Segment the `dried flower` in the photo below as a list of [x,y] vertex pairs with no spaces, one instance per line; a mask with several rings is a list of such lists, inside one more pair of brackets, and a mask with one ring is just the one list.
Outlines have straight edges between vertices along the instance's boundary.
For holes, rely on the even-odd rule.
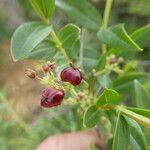
[[33,79],[35,79],[37,75],[35,71],[31,69],[26,69],[25,71],[25,75],[30,78]]
[[47,61],[47,63],[51,71],[55,69],[56,67],[56,62],[54,61]]

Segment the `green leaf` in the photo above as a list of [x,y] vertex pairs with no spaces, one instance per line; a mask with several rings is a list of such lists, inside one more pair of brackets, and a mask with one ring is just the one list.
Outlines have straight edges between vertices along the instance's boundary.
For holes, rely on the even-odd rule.
[[131,134],[130,135],[130,140],[131,150],[142,150],[139,145]]
[[56,53],[56,49],[54,44],[49,40],[45,40],[43,41],[38,45],[37,46],[37,47],[30,52],[29,52],[27,57],[26,57],[27,59],[36,60],[50,60],[48,59],[53,58]]
[[57,35],[62,44],[62,46],[66,51],[69,55],[71,55],[70,52],[70,51],[74,46],[76,43],[78,39],[79,41],[80,33],[80,28],[73,24],[69,24],[65,26],[61,29],[60,30],[58,33],[58,35]]
[[142,50],[131,38],[127,33],[125,30],[124,25],[122,24],[118,24],[120,25],[113,26],[106,29],[101,28],[98,33],[99,34],[97,34],[100,41],[108,45],[109,47],[114,48],[118,50],[125,50],[136,51],[140,51]]
[[137,114],[144,116],[148,118],[150,118],[150,110],[148,109],[144,109],[133,107],[124,107],[127,109],[131,111],[136,113]]
[[106,116],[109,120],[111,124],[111,128],[112,128],[114,132],[115,128],[115,127],[117,119],[118,115],[117,117],[117,112],[114,110],[107,110],[106,111],[105,110]]
[[85,126],[91,128],[95,126],[99,120],[100,114],[100,112],[97,106],[95,105],[91,105],[93,106],[90,106],[87,110],[84,115],[83,122]]
[[78,61],[78,57],[80,52],[80,40],[77,40],[72,47],[72,48],[69,49],[68,52],[69,57],[72,58],[72,62],[73,61],[77,59]]
[[112,150],[128,150],[129,138],[130,134],[128,125],[124,117],[119,114],[118,115],[117,122],[116,124],[114,136]]
[[145,137],[141,128],[136,121],[135,121],[131,119],[126,117],[126,120],[129,126],[130,130],[130,135],[131,133],[130,139],[132,135],[132,139],[133,137],[134,139],[138,145],[138,148],[139,146],[141,150],[147,150],[147,145]]
[[49,21],[49,18],[50,20],[55,10],[55,0],[30,0],[30,2],[32,6],[36,12],[43,20],[48,21]]
[[103,54],[102,54],[99,60],[98,61],[96,68],[97,71],[104,69],[104,68],[106,64],[106,58],[108,54],[108,52],[107,52]]
[[131,38],[139,45],[142,47],[147,46],[145,45],[149,44],[150,40],[150,35],[149,37],[150,33],[150,24],[147,25],[138,29],[134,32],[131,34]]
[[97,63],[97,60],[93,58],[83,57],[83,65],[85,69],[90,69],[88,70],[95,68],[95,64]]
[[67,15],[80,24],[85,27],[92,30],[98,30],[100,25],[101,18],[98,11],[96,10],[94,6],[93,6],[86,0],[57,0],[56,3],[56,5],[64,11]]
[[83,55],[84,55],[83,58],[83,63],[84,69],[89,69],[90,70],[96,67],[97,62],[100,55],[99,51],[93,48],[89,47],[86,47],[82,50],[84,50]]
[[140,124],[146,127],[150,127],[150,119],[141,115],[138,114],[132,111],[127,109],[126,107],[122,106],[118,106],[120,105],[116,106],[116,108],[115,109],[123,114],[124,114],[129,117],[133,119]]
[[111,89],[105,89],[103,93],[98,97],[96,105],[98,106],[102,106],[106,104],[115,104],[119,102],[120,101],[119,97],[120,97],[118,93],[115,91]]
[[100,85],[105,88],[110,88],[111,82],[111,81],[110,77],[106,74],[102,75],[101,75],[97,77],[97,80]]
[[134,81],[133,83],[134,80],[138,80],[142,82],[149,78],[150,77],[148,73],[135,72],[133,73],[127,73],[121,76],[114,80],[112,84],[116,91],[117,90],[119,92],[127,92],[133,90],[133,85]]
[[150,97],[148,92],[136,79],[134,82],[135,96],[135,103],[137,107],[146,108],[150,108]]
[[30,22],[22,25],[16,30],[12,37],[11,44],[11,53],[14,61],[15,61],[26,58],[31,51],[41,42],[48,36],[52,29],[52,26],[43,24],[39,22]]

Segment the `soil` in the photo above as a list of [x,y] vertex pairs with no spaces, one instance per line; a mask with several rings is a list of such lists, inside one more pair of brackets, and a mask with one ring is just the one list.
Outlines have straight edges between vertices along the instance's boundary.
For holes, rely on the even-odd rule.
[[14,108],[20,115],[24,115],[32,111],[35,111],[40,108],[40,102],[41,92],[44,87],[37,81],[27,78],[24,74],[24,70],[27,68],[34,68],[34,66],[35,62],[31,61],[24,61],[16,62],[14,63],[11,57],[10,48],[10,43],[7,41],[0,45],[0,89],[6,89],[8,97],[7,99],[11,101],[14,101]]

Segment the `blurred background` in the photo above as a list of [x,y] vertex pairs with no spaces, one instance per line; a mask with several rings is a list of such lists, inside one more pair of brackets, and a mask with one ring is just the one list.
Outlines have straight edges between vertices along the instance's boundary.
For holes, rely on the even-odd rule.
[[[37,20],[39,19],[33,11],[28,1],[29,0],[0,0],[0,150],[31,150],[35,149],[40,142],[45,138],[50,135],[71,131],[75,131],[83,129],[81,119],[75,111],[74,112],[75,108],[71,108],[67,107],[67,109],[61,106],[61,107],[48,110],[45,110],[40,107],[40,102],[41,92],[44,87],[37,82],[29,79],[24,76],[24,72],[25,68],[33,68],[36,62],[32,61],[23,61],[14,63],[12,60],[10,50],[10,44],[11,36],[15,29],[21,24],[27,21],[32,20]],[[150,22],[150,0],[115,0],[112,10],[110,23],[113,24],[124,23],[128,28],[129,33],[137,28],[145,25]],[[53,21],[57,29],[68,22],[71,22],[61,10],[56,9],[56,14]],[[91,0],[91,1],[102,15],[105,3],[105,0]],[[145,51],[137,56],[144,60],[149,60],[149,52],[150,44],[149,47],[146,47]],[[149,70],[148,66],[146,69]],[[65,120],[63,119],[65,115]]]

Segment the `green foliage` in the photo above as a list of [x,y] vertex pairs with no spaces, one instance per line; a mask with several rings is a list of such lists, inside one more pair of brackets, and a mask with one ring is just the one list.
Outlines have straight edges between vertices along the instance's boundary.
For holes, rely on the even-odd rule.
[[86,0],[57,0],[56,3],[56,5],[60,8],[71,18],[79,23],[83,26],[89,29],[94,30],[98,30],[100,24],[101,18],[97,10]]
[[113,142],[112,150],[121,150],[119,149],[123,150],[127,150],[128,149],[129,141],[130,134],[128,125],[125,119],[122,115],[118,114],[118,116],[116,124],[115,131],[114,135]]
[[98,60],[97,60],[99,56],[99,52],[98,54],[97,50],[90,48],[87,47],[86,49],[86,47],[82,50],[84,51],[83,54],[84,54],[83,61],[83,65],[85,69],[90,70],[93,68],[95,68]]
[[[40,81],[44,79],[44,83],[59,88],[65,89],[65,97],[64,104],[69,105],[74,105],[73,113],[79,113],[76,121],[83,122],[84,127],[91,128],[101,124],[100,119],[101,119],[104,125],[108,117],[113,128],[115,127],[115,131],[111,130],[106,124],[106,129],[109,135],[113,134],[113,139],[112,150],[126,150],[130,149],[147,150],[148,148],[144,134],[139,124],[150,128],[150,110],[149,112],[150,102],[149,91],[143,84],[148,81],[149,83],[150,75],[144,71],[148,68],[142,66],[138,67],[138,62],[135,58],[137,54],[145,52],[141,49],[147,47],[149,40],[150,26],[149,24],[138,29],[130,34],[127,33],[123,24],[118,24],[108,27],[108,23],[111,5],[112,0],[107,0],[103,18],[102,20],[96,8],[87,0],[56,0],[56,6],[66,13],[66,14],[78,24],[82,26],[83,32],[80,33],[80,29],[77,25],[70,23],[64,26],[55,33],[53,26],[55,27],[54,23],[50,22],[55,9],[55,0],[30,0],[33,7],[36,12],[41,18],[43,22],[31,22],[21,25],[16,31],[12,37],[11,46],[11,51],[14,62],[15,61],[26,59],[49,60],[54,58],[58,67],[55,69],[54,74],[50,74],[40,79]],[[60,81],[60,71],[70,63],[81,69],[83,80],[79,86],[74,87],[67,83]],[[60,120],[54,119],[54,127],[58,126]],[[73,114],[68,128],[73,128],[72,125],[74,115]],[[132,100],[134,103],[135,107],[132,107]],[[43,134],[40,132],[45,129],[41,129],[39,134]]]
[[14,61],[16,61],[25,58],[29,56],[31,51],[42,41],[48,36],[52,29],[52,26],[46,25],[42,23],[38,22],[30,22],[22,25],[18,28],[12,37],[11,44],[11,53]]
[[107,104],[117,104],[119,100],[119,94],[115,91],[111,89],[105,89],[103,93],[98,97],[96,105],[99,107],[103,106]]
[[146,112],[142,112],[141,114],[136,113],[131,110],[129,110],[122,106],[117,106],[116,109],[122,113],[123,114],[124,114],[129,117],[133,119],[139,123],[140,124],[146,127],[149,127],[150,125],[150,118],[144,116],[144,115],[142,114]]
[[134,81],[135,95],[135,102],[137,107],[144,108],[148,108],[146,109],[150,108],[150,96],[147,90],[136,80]]
[[114,48],[118,50],[122,50],[123,52],[123,50],[134,51],[134,50],[136,51],[140,51],[142,50],[131,38],[127,33],[124,28],[124,25],[122,24],[118,24],[120,25],[113,26],[106,29],[101,28],[98,33],[99,34],[97,34],[100,41],[106,44],[112,48]]
[[109,53],[104,53],[104,55],[103,53],[98,61],[96,68],[97,70],[101,70],[105,68],[106,62],[106,58],[108,54]]
[[137,45],[140,45],[142,47],[146,46],[150,41],[150,36],[149,38],[150,30],[150,24],[149,24],[145,26],[140,28],[132,33],[131,35],[132,39],[134,39],[135,42],[139,44]]
[[[81,29],[76,26],[77,25],[72,24],[69,24],[65,26],[61,29],[59,31],[57,35],[59,39],[62,44],[62,47],[65,48],[66,52],[69,56],[74,56],[72,55],[71,54],[71,50],[75,45],[79,39],[80,30]],[[78,51],[79,53],[79,50],[75,50]]]
[[146,109],[137,108],[133,107],[125,107],[129,110],[131,110],[131,111],[146,117],[149,118],[150,118],[150,110]]
[[126,92],[131,90],[132,89],[133,89],[134,80],[138,80],[142,82],[146,81],[150,77],[148,73],[136,72],[132,73],[127,73],[119,77],[113,81],[113,86],[117,91],[122,92]]
[[[138,122],[137,124],[134,120],[127,118],[126,119],[130,129],[130,142],[133,148],[133,150],[137,147],[139,147],[140,150],[147,150],[147,145],[145,137],[141,128],[138,124]],[[136,143],[133,143],[133,139],[135,142]]]
[[100,112],[97,106],[95,105],[93,105],[89,107],[86,112],[83,119],[83,122],[86,127],[92,128],[93,127],[98,123],[100,115]]
[[45,1],[41,0],[30,0],[30,2],[32,6],[38,15],[45,21],[49,21],[49,19],[51,19],[53,15],[55,8],[55,0],[43,0]]
[[56,48],[53,42],[49,40],[45,40],[40,43],[30,52],[28,54],[26,57],[26,59],[37,60],[47,60],[51,57],[52,58],[55,56],[56,52]]

